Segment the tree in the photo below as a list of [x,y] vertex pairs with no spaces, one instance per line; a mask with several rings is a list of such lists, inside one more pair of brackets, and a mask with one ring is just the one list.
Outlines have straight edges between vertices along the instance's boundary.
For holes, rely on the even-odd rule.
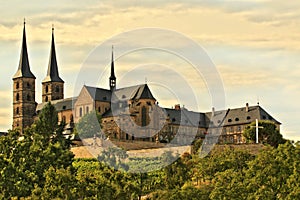
[[[280,133],[276,126],[274,122],[266,121],[259,121],[257,125],[264,128],[260,128],[259,131],[258,138],[261,143],[269,144],[272,146],[276,147],[280,144],[282,144],[286,142],[286,141]],[[249,141],[254,142],[256,139],[256,122],[252,122],[249,126],[247,126],[243,133],[243,136]]]
[[38,192],[42,191],[45,186],[46,178],[46,172],[51,167],[55,168],[56,170],[70,168],[71,172],[72,170],[73,153],[69,150],[71,142],[64,138],[62,133],[64,124],[58,124],[57,114],[53,105],[52,106],[49,102],[42,110],[35,123],[22,134],[16,130],[12,131],[9,131],[8,135],[0,138],[0,175],[1,173],[0,186],[1,194],[3,198],[22,197],[26,197],[31,196],[33,191]]
[[101,115],[95,111],[93,111],[83,116],[76,125],[75,127],[78,134],[80,138],[90,138],[95,136],[93,135],[97,135],[100,133],[101,129]]
[[300,197],[299,181],[300,173],[299,169],[300,167],[300,149],[287,142],[286,144],[281,144],[276,148],[270,147],[265,149],[256,156],[254,160],[247,162],[247,165],[243,169],[237,170],[229,169],[219,173],[217,173],[213,183],[214,188],[210,195],[210,199],[283,199],[299,199]]

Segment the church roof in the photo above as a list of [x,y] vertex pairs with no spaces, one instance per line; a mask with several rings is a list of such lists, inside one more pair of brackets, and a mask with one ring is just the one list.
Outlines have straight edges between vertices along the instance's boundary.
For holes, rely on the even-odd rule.
[[111,91],[106,89],[99,88],[88,86],[84,86],[87,90],[93,99],[97,101],[101,101],[110,102],[111,98]]
[[25,27],[25,23],[24,21],[23,36],[22,45],[21,49],[20,58],[18,69],[14,76],[13,75],[13,79],[22,77],[27,78],[36,78],[31,71],[30,68],[27,49],[26,34]]
[[152,94],[147,84],[141,84],[143,85],[139,85],[122,88],[118,89],[113,92],[114,96],[112,100],[113,101],[129,100],[146,99],[155,99]]
[[59,75],[57,62],[56,55],[55,45],[54,38],[54,28],[52,28],[52,37],[51,46],[49,62],[48,67],[47,75],[45,79],[41,82],[64,82],[60,77]]
[[[75,103],[77,99],[77,97],[70,97],[72,98],[68,98],[57,100],[55,100],[51,101],[51,104],[54,105],[54,106],[58,112],[66,110],[72,110],[74,102]],[[38,103],[36,110],[38,112],[49,102],[44,102],[39,104]]]

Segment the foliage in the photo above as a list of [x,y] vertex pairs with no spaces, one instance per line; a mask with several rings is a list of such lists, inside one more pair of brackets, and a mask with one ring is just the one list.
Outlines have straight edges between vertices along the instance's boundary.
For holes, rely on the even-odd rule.
[[1,198],[22,197],[30,196],[34,192],[41,191],[46,187],[47,177],[47,173],[50,168],[54,168],[56,170],[69,168],[70,172],[72,172],[72,166],[73,155],[69,148],[70,142],[63,137],[62,133],[64,124],[58,125],[57,114],[53,105],[52,106],[49,102],[42,110],[36,122],[22,134],[17,131],[9,131],[8,135],[0,138],[0,171],[1,177],[0,182]]
[[106,150],[104,150],[99,154],[98,159],[99,161],[104,163],[111,167],[112,167],[117,170],[123,170],[127,171],[128,170],[128,166],[124,161],[128,156],[128,155],[124,149],[114,147],[110,147]]
[[285,199],[300,199],[299,179],[300,175],[299,169],[300,165],[300,149],[287,142],[277,148],[270,148],[258,154],[255,159],[247,163],[247,165],[241,170],[236,171],[232,169],[217,173],[214,182],[214,188],[210,195],[210,199]]
[[99,135],[101,130],[101,116],[98,112],[94,111],[91,112],[83,116],[76,125],[75,127],[79,137],[82,138],[90,138],[95,136],[93,135]]
[[[259,121],[258,124],[258,126],[263,127],[259,129],[259,133],[258,136],[259,142],[266,144],[270,144],[272,146],[276,147],[280,144],[282,144],[286,142],[286,141],[280,133],[275,124],[275,123],[268,121]],[[254,142],[256,139],[256,122],[252,122],[249,126],[247,126],[243,133],[243,136],[249,141]]]

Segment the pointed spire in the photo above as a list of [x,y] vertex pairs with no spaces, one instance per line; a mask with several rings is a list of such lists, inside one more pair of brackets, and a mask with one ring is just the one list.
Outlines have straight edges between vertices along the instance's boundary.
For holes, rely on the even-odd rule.
[[111,91],[115,89],[116,87],[116,79],[114,71],[114,62],[113,49],[113,45],[112,47],[112,51],[111,66],[111,74],[109,80],[110,85],[110,89]]
[[24,22],[23,35],[21,51],[20,55],[20,59],[18,69],[14,76],[13,75],[13,79],[22,77],[31,78],[36,78],[31,71],[30,68],[27,49],[26,35],[25,26],[26,24],[25,19],[24,17]]
[[112,45],[112,52],[111,65],[111,76],[109,77],[113,78],[117,78],[115,77],[114,68],[114,61],[113,50],[114,50]]
[[55,47],[54,34],[54,27],[52,24],[52,37],[51,46],[49,62],[48,67],[47,75],[45,79],[41,82],[64,82],[59,76],[58,68],[57,64],[56,53]]

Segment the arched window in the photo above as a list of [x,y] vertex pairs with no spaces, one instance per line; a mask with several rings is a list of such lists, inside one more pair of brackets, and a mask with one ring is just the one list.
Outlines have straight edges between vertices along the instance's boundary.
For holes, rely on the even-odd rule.
[[142,108],[142,127],[146,126],[146,108],[144,105]]
[[20,97],[19,93],[17,93],[16,96],[16,101],[19,101]]
[[48,96],[45,97],[45,102],[48,102]]
[[27,88],[30,88],[30,83],[28,81],[26,84]]
[[19,89],[19,82],[17,82],[16,85],[16,89]]
[[99,114],[101,111],[101,107],[99,105],[98,110]]
[[80,108],[79,111],[79,116],[82,117],[82,108]]
[[74,121],[73,114],[71,114],[70,117],[70,122],[73,123]]
[[89,108],[90,107],[86,106],[86,113],[89,113]]

